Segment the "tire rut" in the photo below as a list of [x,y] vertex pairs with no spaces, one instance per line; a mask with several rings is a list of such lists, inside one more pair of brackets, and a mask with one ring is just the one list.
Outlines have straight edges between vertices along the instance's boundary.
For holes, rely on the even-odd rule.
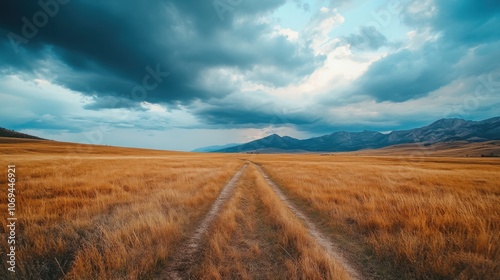
[[352,279],[363,279],[360,274],[343,256],[339,251],[338,247],[327,238],[318,228],[312,220],[305,215],[304,212],[300,211],[288,197],[269,176],[265,172],[260,165],[255,164],[259,172],[273,190],[277,195],[287,206],[291,210],[294,215],[304,222],[310,234],[325,251],[329,255],[340,263],[350,275]]
[[209,211],[204,217],[200,224],[196,228],[193,233],[189,236],[188,240],[179,247],[170,259],[171,260],[161,277],[161,279],[171,279],[175,280],[180,279],[189,279],[188,270],[192,267],[201,248],[201,244],[203,240],[204,234],[217,216],[225,202],[231,197],[233,193],[238,181],[248,165],[247,162],[226,184],[222,189]]

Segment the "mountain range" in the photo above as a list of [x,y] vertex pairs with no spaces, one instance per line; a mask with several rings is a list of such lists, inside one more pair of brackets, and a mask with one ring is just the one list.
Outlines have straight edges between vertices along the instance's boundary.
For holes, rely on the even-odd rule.
[[251,152],[273,153],[286,152],[340,152],[379,148],[400,144],[413,143],[426,143],[431,144],[440,142],[461,141],[478,142],[492,140],[500,140],[500,117],[493,118],[481,121],[470,121],[456,118],[450,119],[442,119],[426,126],[409,130],[392,131],[392,132],[385,134],[373,131],[351,132],[341,131],[326,135],[302,140],[297,139],[287,136],[280,136],[275,134],[243,144],[224,148],[215,151],[226,153]]

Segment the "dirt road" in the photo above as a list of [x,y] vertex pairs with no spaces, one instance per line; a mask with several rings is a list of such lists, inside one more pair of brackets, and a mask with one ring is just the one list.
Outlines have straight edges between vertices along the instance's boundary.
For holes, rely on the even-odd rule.
[[280,188],[265,172],[260,166],[252,163],[246,163],[222,189],[219,195],[212,205],[209,211],[189,237],[175,252],[170,259],[169,263],[161,277],[164,279],[192,279],[194,275],[190,275],[193,267],[197,265],[197,261],[200,254],[202,254],[206,234],[216,218],[220,215],[221,209],[234,193],[241,176],[246,170],[249,164],[254,165],[264,180],[281,202],[283,202],[293,214],[307,229],[310,235],[319,246],[323,249],[325,254],[332,258],[346,270],[351,279],[362,279],[361,275],[344,257],[336,245],[320,231],[318,226],[302,211],[294,204]]
[[349,273],[352,279],[362,279],[360,273],[352,266],[349,263],[342,255],[339,251],[338,247],[327,238],[318,228],[312,220],[305,215],[299,208],[295,206],[291,200],[285,195],[277,185],[264,171],[258,164],[257,168],[268,184],[274,191],[277,195],[287,206],[307,227],[311,236],[313,236],[316,241],[325,251],[329,255],[340,263]]
[[189,279],[188,269],[194,265],[194,261],[199,252],[203,239],[204,234],[210,225],[219,213],[222,206],[232,195],[239,179],[249,164],[245,164],[230,180],[223,188],[208,212],[192,234],[185,243],[181,245],[181,247],[177,249],[162,278],[167,279]]

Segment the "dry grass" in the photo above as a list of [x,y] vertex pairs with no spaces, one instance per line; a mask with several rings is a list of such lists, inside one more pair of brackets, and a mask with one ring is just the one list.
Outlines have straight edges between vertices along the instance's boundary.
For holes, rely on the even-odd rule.
[[[325,230],[351,255],[353,261],[371,268],[373,272],[390,271],[387,275],[396,278],[439,279],[496,279],[500,271],[500,160],[491,158],[417,158],[303,155],[233,155],[199,154],[68,144],[46,141],[0,139],[0,167],[14,163],[17,167],[16,197],[18,225],[16,229],[18,239],[16,273],[17,279],[151,279],[161,271],[171,253],[197,224],[209,208],[223,186],[240,167],[244,158],[261,163],[266,171],[318,222],[322,222]],[[302,224],[278,198],[252,166],[240,180],[237,191],[207,236],[208,241],[196,273],[207,278],[339,279],[346,276],[340,267],[320,249]],[[0,233],[5,241],[7,226],[4,218],[0,223]],[[0,275],[8,275],[6,262],[0,264]],[[5,253],[7,244],[0,241],[0,251]],[[6,186],[6,176],[1,176],[0,185]],[[1,204],[7,205],[3,194]]]
[[500,161],[492,159],[474,159],[428,158],[405,162],[389,157],[360,157],[338,156],[321,157],[317,155],[304,156],[260,156],[252,159],[262,162],[268,173],[295,198],[327,224],[331,232],[340,232],[345,236],[352,236],[363,245],[371,249],[380,261],[387,260],[399,269],[402,277],[425,279],[496,279],[500,273],[500,182],[498,178],[500,171]]
[[250,166],[240,181],[235,195],[230,201],[217,221],[207,236],[207,243],[201,263],[194,278],[199,279],[349,279],[348,275],[338,263],[327,255],[312,238],[305,227],[280,200],[258,173],[254,166]]
[[[201,156],[195,154],[126,149],[94,146],[94,147],[48,142],[41,143],[4,144],[0,153],[6,154],[0,160],[0,166],[6,167],[9,162],[17,165],[17,215],[20,226],[17,230],[18,239],[16,273],[17,279],[149,279],[168,257],[172,250],[209,207],[225,183],[241,165],[240,161],[218,156]],[[0,230],[4,239],[6,231],[6,221],[2,219]],[[0,267],[0,275],[8,275],[5,261]],[[6,252],[6,242],[0,242],[1,251]],[[0,184],[6,186],[6,178],[2,176]],[[6,200],[2,194],[2,204],[6,206]]]
[[457,141],[441,143],[429,144],[416,143],[395,145],[379,149],[372,149],[357,151],[358,152],[342,153],[346,155],[365,155],[372,156],[376,155],[383,156],[401,156],[406,157],[409,155],[417,157],[429,156],[436,157],[500,157],[500,140],[492,140],[494,141],[478,142]]

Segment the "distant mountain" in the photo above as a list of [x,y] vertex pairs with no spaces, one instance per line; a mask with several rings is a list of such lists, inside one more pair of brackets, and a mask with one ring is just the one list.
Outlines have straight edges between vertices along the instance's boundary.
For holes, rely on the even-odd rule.
[[212,152],[227,148],[228,148],[240,145],[241,144],[235,143],[231,143],[233,144],[220,145],[210,146],[198,148],[194,150],[191,151],[193,152]]
[[286,136],[282,137],[276,134],[271,135],[261,139],[249,142],[245,144],[218,150],[220,152],[226,152],[230,153],[251,151],[264,149],[271,148],[281,150],[294,150],[299,149],[300,151],[300,146],[301,140]]
[[500,139],[500,117],[498,117],[480,121],[468,121],[461,119],[442,119],[424,127],[411,130],[397,131],[390,133],[388,139],[390,144],[411,143],[421,142],[432,143],[453,141],[462,140],[475,142]]
[[33,139],[41,140],[45,140],[45,139],[38,137],[26,134],[3,128],[0,127],[0,137],[16,138]]
[[441,119],[427,126],[410,130],[394,131],[388,134],[383,134],[379,132],[370,131],[356,132],[348,132],[342,131],[318,137],[302,140],[286,136],[282,137],[275,134],[244,144],[218,150],[218,152],[232,153],[241,152],[289,151],[292,152],[302,151],[315,152],[330,152],[353,151],[364,149],[369,149],[380,148],[398,144],[417,143],[432,143],[456,141],[463,141],[476,142],[492,140],[500,140],[500,117],[479,121],[469,121],[461,119]]

